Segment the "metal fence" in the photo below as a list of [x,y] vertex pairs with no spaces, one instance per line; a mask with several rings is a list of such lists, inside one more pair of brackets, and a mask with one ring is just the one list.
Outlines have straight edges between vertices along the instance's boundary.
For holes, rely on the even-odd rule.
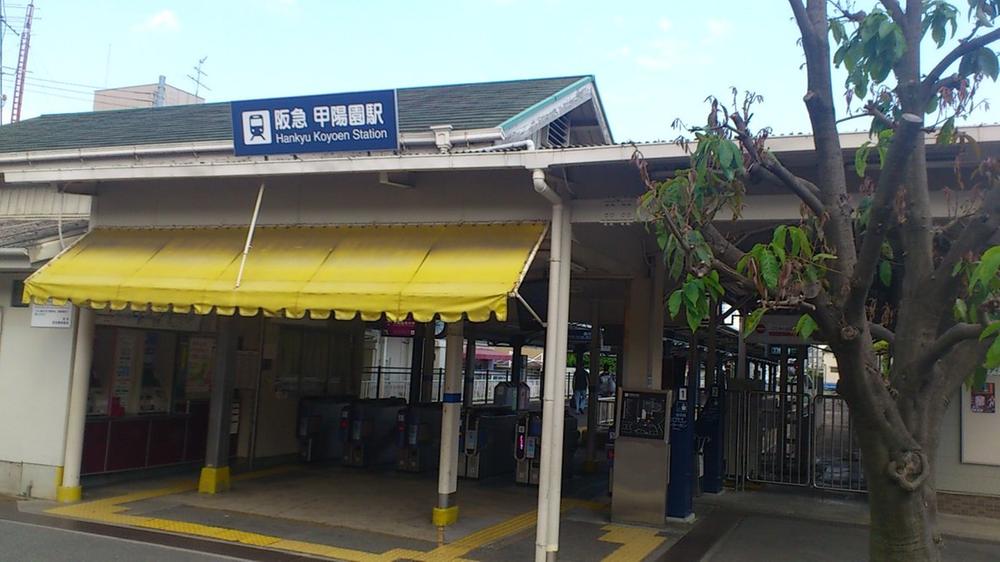
[[727,476],[739,490],[749,482],[802,486],[843,491],[866,492],[859,447],[854,437],[854,432],[846,402],[838,396],[822,396],[813,401],[810,396],[776,391],[745,391],[729,393],[726,404],[725,449]]
[[816,400],[813,438],[814,462],[814,485],[819,488],[862,492],[867,490],[862,464],[860,446],[855,437],[854,428],[846,402],[839,396],[823,396]]

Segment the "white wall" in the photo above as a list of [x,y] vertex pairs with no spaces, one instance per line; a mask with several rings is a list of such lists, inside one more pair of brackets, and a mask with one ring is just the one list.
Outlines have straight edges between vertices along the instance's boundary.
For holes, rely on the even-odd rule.
[[[968,398],[961,399],[959,392],[968,396],[969,390],[963,387],[952,399],[948,410],[943,419],[936,462],[936,474],[938,491],[1000,496],[1000,467],[982,464],[962,463],[962,455],[961,408],[968,408]],[[999,448],[997,433],[985,434],[980,439],[970,439],[966,436],[966,446],[975,446],[994,452]],[[989,414],[973,414],[977,416],[989,416]],[[991,416],[1000,416],[999,412]]]
[[0,442],[0,493],[27,493],[30,486],[33,496],[54,498],[56,468],[62,466],[74,329],[30,328],[30,308],[10,307],[13,275],[0,276],[0,309],[3,315],[0,329]]

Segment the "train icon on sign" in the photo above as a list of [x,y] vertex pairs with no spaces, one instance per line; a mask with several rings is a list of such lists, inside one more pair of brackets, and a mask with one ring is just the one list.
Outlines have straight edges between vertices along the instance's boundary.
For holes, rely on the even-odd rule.
[[242,112],[243,143],[246,145],[254,145],[271,144],[272,140],[272,135],[269,110],[256,110]]

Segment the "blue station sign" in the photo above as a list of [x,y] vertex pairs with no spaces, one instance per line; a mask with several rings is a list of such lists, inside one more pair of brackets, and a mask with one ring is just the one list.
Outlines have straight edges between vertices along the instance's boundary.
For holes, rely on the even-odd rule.
[[398,121],[395,90],[390,90],[372,91],[230,102],[235,155],[263,155],[320,152],[397,150],[398,146]]

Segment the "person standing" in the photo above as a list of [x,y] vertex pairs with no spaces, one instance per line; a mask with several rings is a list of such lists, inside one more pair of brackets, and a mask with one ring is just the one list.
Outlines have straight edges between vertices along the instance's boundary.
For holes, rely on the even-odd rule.
[[586,403],[587,393],[589,382],[589,373],[579,362],[574,373],[573,384],[573,405],[574,409],[577,414],[583,413],[584,407]]

